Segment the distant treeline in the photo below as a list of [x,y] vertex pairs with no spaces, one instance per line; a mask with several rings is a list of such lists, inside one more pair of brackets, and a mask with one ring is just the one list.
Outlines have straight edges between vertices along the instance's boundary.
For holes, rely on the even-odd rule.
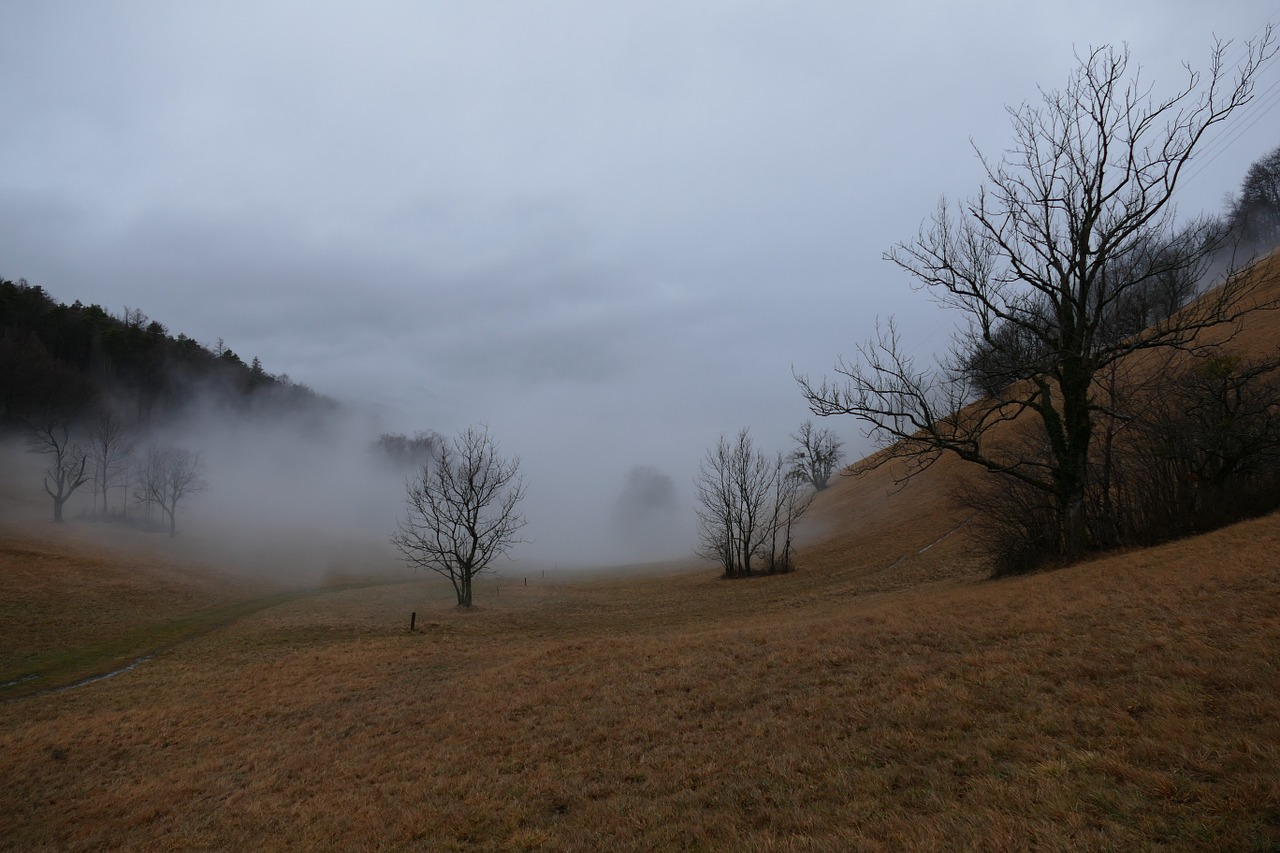
[[76,420],[108,407],[142,428],[190,412],[197,403],[244,413],[317,415],[337,407],[337,403],[282,375],[269,374],[255,356],[249,364],[219,341],[213,350],[182,334],[171,336],[164,325],[147,317],[141,310],[127,308],[117,317],[96,304],[62,304],[50,296],[42,287],[19,281],[0,280],[0,427],[13,428],[53,413]]
[[1259,253],[1266,253],[1280,244],[1280,146],[1250,165],[1242,184],[1239,194],[1232,198],[1225,216],[1226,227],[1245,247]]

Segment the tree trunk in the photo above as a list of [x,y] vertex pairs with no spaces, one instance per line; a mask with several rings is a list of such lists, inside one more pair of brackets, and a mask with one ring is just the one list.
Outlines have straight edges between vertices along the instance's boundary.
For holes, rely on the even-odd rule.
[[1087,539],[1086,513],[1082,496],[1069,498],[1058,512],[1058,534],[1060,555],[1075,560],[1082,556]]
[[[1089,406],[1089,397],[1092,375],[1085,367],[1083,356],[1076,356],[1065,361],[1060,382],[1061,410],[1060,420],[1046,422],[1055,458],[1055,478],[1058,524],[1059,554],[1073,560],[1082,557],[1087,541],[1086,491],[1088,480],[1089,451],[1092,440],[1092,421]],[[1085,349],[1084,344],[1078,344],[1077,349]]]
[[56,497],[53,497],[53,521],[56,523],[63,523],[63,508],[64,500]]

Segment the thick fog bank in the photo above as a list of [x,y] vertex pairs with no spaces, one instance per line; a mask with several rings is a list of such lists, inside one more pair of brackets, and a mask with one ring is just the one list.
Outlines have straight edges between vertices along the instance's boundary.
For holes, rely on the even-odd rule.
[[[66,523],[101,530],[104,541],[115,534],[114,526],[152,529],[156,544],[208,564],[279,582],[328,582],[371,577],[413,577],[388,540],[405,510],[406,482],[421,471],[421,463],[392,458],[375,447],[378,437],[392,429],[380,420],[341,407],[322,418],[258,417],[211,404],[195,407],[184,417],[144,432],[135,429],[127,434],[131,463],[111,477],[105,520],[95,482],[85,482],[65,505]],[[581,569],[678,559],[692,554],[695,531],[691,484],[696,457],[691,449],[660,465],[624,458],[606,444],[590,449],[571,435],[549,440],[543,434],[509,425],[496,437],[502,456],[519,457],[528,495],[519,510],[528,521],[510,555],[494,567],[505,574],[559,567]],[[181,499],[176,508],[176,538],[167,540],[167,520],[157,507],[148,507],[136,498],[136,468],[151,447],[179,447],[200,455],[199,486]],[[51,500],[41,488],[49,458],[30,452],[21,433],[7,441],[4,459],[6,485],[0,510],[9,522],[55,529],[51,521]],[[72,441],[88,448],[90,426],[72,431]]]

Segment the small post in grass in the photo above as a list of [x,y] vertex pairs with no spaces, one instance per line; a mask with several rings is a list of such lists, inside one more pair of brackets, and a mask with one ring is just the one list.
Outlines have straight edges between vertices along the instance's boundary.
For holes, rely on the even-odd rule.
[[416,611],[411,613],[410,626],[411,631],[415,630],[416,618]]

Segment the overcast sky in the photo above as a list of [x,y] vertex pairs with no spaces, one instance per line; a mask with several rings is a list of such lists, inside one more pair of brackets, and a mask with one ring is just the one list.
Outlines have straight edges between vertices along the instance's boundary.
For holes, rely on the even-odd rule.
[[[981,181],[971,143],[996,154],[1010,141],[1005,108],[1065,82],[1076,49],[1123,40],[1160,92],[1176,84],[1183,59],[1203,68],[1213,35],[1243,41],[1280,16],[1272,2],[898,2],[372,2],[11,2],[0,4],[0,276],[41,284],[57,298],[134,308],[209,345],[221,337],[234,351],[328,394],[383,413],[390,428],[452,430],[485,421],[529,472],[531,497],[542,486],[586,518],[633,464],[654,464],[685,484],[717,435],[751,425],[763,445],[777,448],[807,415],[791,369],[819,375],[872,331],[876,316],[896,315],[919,352],[944,343],[951,321],[880,256],[893,242],[911,237],[941,196],[965,198]],[[1256,103],[1215,136],[1181,192],[1181,212],[1218,211],[1250,162],[1280,144],[1280,62],[1261,75]],[[854,423],[834,423],[855,448],[865,448]]]

